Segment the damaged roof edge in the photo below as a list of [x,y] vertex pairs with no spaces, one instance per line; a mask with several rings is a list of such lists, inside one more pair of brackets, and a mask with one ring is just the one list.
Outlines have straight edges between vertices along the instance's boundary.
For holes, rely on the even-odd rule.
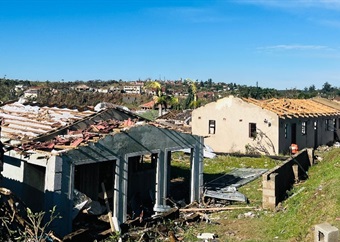
[[[86,146],[81,146],[76,149],[69,150],[61,155],[65,156],[79,164],[93,162],[97,162],[105,160],[109,160],[112,158],[124,158],[127,154],[152,153],[158,150],[168,150],[182,148],[192,148],[200,142],[200,137],[198,136],[182,133],[172,130],[165,129],[146,124],[138,126],[132,127],[128,130],[112,135],[108,135],[104,138],[96,142],[92,142]],[[106,158],[110,157],[110,159]]]

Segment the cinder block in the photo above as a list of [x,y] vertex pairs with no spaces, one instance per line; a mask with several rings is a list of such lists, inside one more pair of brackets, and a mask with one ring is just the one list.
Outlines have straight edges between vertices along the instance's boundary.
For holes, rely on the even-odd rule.
[[275,209],[276,205],[276,197],[270,196],[263,196],[262,200],[262,204],[263,208],[268,209]]
[[264,196],[275,196],[275,190],[273,189],[263,189],[263,193],[262,191],[263,195]]
[[316,225],[315,224],[314,241],[317,242],[338,242],[339,236],[339,232],[338,228],[335,227],[328,223],[324,223]]
[[268,201],[271,205],[272,203],[274,207],[276,206],[276,202],[277,200],[275,196],[271,197],[268,197]]
[[275,182],[272,181],[268,182],[267,187],[267,188],[271,189],[275,189]]
[[266,209],[273,209],[271,210],[275,209],[275,204],[269,203],[263,203],[263,208]]
[[57,157],[55,159],[55,172],[62,172],[62,170],[63,160],[61,158]]
[[54,186],[53,192],[54,191],[59,190],[61,190],[62,178],[62,174],[60,173],[55,173]]

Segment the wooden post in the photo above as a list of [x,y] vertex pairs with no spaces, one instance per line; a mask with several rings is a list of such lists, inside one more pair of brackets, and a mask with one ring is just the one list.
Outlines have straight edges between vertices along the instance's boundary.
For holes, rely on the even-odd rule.
[[109,221],[110,223],[111,231],[114,232],[115,230],[112,218],[112,212],[111,212],[108,200],[107,194],[104,183],[102,181],[101,185],[104,195],[105,204],[108,212]]

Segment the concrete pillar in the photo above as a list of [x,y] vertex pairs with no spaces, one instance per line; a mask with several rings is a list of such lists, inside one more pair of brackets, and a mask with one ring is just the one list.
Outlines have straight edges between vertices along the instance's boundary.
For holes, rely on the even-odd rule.
[[128,177],[128,157],[124,157],[123,159],[122,157],[116,161],[115,176],[114,190],[113,205],[113,214],[114,220],[118,220],[118,223],[122,223],[125,222],[127,215],[127,199]]
[[156,168],[156,177],[155,198],[155,204],[153,209],[156,213],[169,211],[170,207],[166,205],[166,196],[164,195],[167,189],[166,190],[167,182],[167,165],[165,164],[166,158],[166,152],[162,151],[160,151],[158,155],[157,163]]
[[307,151],[308,156],[310,164],[310,166],[313,166],[314,164],[314,149],[310,148],[308,148]]
[[200,195],[202,194],[203,190],[203,143],[202,138],[198,140],[198,141],[193,149],[191,149],[191,155],[190,159],[191,167],[191,187],[190,202],[198,201],[199,203],[200,199]]
[[[203,195],[204,189],[204,179],[203,175],[204,171],[204,163],[203,165],[204,157],[204,139],[203,137],[199,137],[200,141],[199,160],[199,199],[201,199]],[[199,202],[201,202],[200,200]]]
[[61,191],[62,173],[63,171],[62,166],[63,162],[61,157],[57,156],[51,156],[46,163],[45,185],[45,190],[53,192],[57,191]]
[[164,163],[163,167],[164,171],[163,174],[164,178],[163,183],[162,202],[162,205],[165,206],[166,206],[166,199],[168,196],[169,186],[170,182],[169,169],[169,163],[170,163],[169,159],[171,159],[171,152],[165,151],[164,154]]
[[278,174],[276,173],[271,173],[270,175],[266,174],[263,175],[263,208],[267,209],[265,208],[273,209],[275,208],[277,204],[276,191],[276,179]]
[[294,177],[294,179],[295,183],[299,182],[299,171],[298,173],[299,169],[299,166],[297,164],[293,164],[292,166]]
[[317,242],[338,242],[339,236],[339,232],[338,228],[335,227],[328,223],[323,223],[321,224],[315,225],[314,236],[314,241]]
[[45,185],[45,206],[44,210],[47,211],[51,210],[56,205],[56,211],[61,214],[62,218],[54,220],[52,224],[53,230],[58,234],[62,236],[66,235],[72,231],[73,209],[74,173],[74,165],[71,161],[67,160],[63,160],[61,156],[50,156],[46,162]]
[[167,174],[166,175],[166,188],[164,192],[164,197],[168,197],[170,191],[170,187],[171,169],[172,152],[171,151],[167,151],[167,154],[165,158],[165,163],[166,161],[165,165],[167,166],[166,169]]

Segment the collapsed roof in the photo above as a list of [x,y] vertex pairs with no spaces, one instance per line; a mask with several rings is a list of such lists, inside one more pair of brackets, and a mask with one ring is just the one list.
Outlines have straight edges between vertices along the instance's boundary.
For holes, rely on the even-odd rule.
[[58,151],[68,149],[73,149],[77,147],[87,145],[90,141],[95,142],[109,134],[118,133],[132,127],[142,125],[147,123],[154,126],[164,128],[171,129],[183,132],[180,127],[165,123],[163,124],[149,121],[139,116],[120,106],[104,103],[98,104],[94,109],[62,108],[58,107],[40,106],[33,104],[25,104],[18,102],[6,104],[0,107],[1,131],[1,141],[7,150],[12,149],[24,151],[30,150],[51,151]]
[[12,148],[24,150],[34,149],[51,151],[53,149],[59,149],[74,148],[85,143],[90,140],[95,140],[104,136],[115,129],[120,129],[135,125],[136,123],[144,120],[144,119],[118,106],[111,106],[107,109],[101,109],[97,112],[92,109],[84,110],[65,108],[42,106],[37,106],[33,104],[24,104],[17,102],[3,105],[0,109],[1,127],[1,141],[7,149]]
[[251,98],[244,98],[243,100],[249,103],[251,103],[261,107],[261,108],[266,109],[275,113],[281,118],[289,118],[296,117],[294,118],[307,117],[332,116],[340,115],[340,110],[323,104],[312,99],[278,99],[274,98],[266,100],[258,100]]

